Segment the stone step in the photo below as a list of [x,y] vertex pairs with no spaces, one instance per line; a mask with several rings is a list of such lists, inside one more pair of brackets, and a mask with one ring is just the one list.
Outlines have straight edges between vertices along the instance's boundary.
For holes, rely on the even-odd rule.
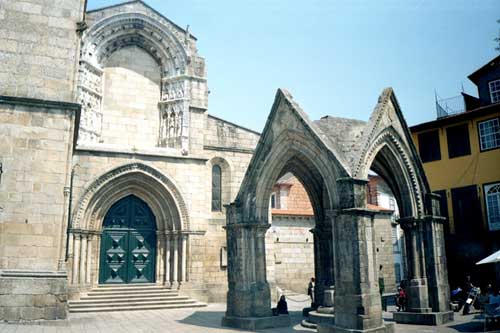
[[124,311],[151,310],[169,309],[186,308],[205,307],[206,303],[196,302],[195,303],[183,304],[164,304],[154,305],[124,306],[99,307],[78,308],[74,308],[70,307],[68,311],[72,313],[93,312],[101,312]]
[[195,304],[196,302],[195,300],[187,299],[183,299],[179,300],[151,300],[120,302],[117,303],[113,302],[86,302],[74,301],[68,305],[70,309],[90,308],[125,307],[142,306],[165,305],[178,305]]
[[135,287],[158,287],[163,288],[163,286],[153,283],[132,283],[128,284],[101,284],[96,287],[101,289],[104,288],[114,288],[118,287],[122,288]]
[[120,290],[100,291],[96,291],[95,289],[87,293],[87,296],[95,296],[100,295],[104,296],[105,295],[109,296],[116,295],[150,295],[154,294],[171,295],[176,295],[179,293],[176,291],[166,289],[160,290]]
[[113,304],[128,303],[146,302],[173,301],[182,301],[189,300],[189,298],[185,296],[178,296],[174,297],[144,297],[130,298],[126,297],[106,298],[105,299],[101,298],[97,299],[93,298],[82,299],[77,301],[69,301],[68,303],[71,307],[72,305],[91,304]]
[[120,291],[150,291],[167,290],[169,291],[174,289],[169,289],[163,286],[152,285],[150,286],[138,286],[135,285],[131,286],[110,286],[102,287],[100,286],[96,288],[92,289],[92,291],[99,292]]
[[85,296],[85,295],[80,297],[80,300],[97,300],[104,299],[102,300],[109,299],[123,299],[128,298],[126,299],[147,298],[167,298],[184,297],[182,296],[181,296],[177,293],[152,293],[144,294],[146,293],[141,293],[139,294],[125,294],[107,295],[95,294],[89,296]]

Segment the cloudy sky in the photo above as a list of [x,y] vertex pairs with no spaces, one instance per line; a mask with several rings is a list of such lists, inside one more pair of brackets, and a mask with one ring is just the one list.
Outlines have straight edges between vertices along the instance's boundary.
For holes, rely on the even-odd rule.
[[[435,119],[435,91],[443,98],[459,95],[463,88],[468,93],[477,95],[476,88],[466,77],[500,53],[495,50],[494,38],[499,35],[500,0],[379,0],[375,1],[347,0],[237,0],[145,0],[149,5],[182,27],[189,25],[191,33],[198,38],[199,55],[205,57],[208,70],[209,96],[209,113],[258,131],[262,130],[278,87],[287,88],[312,120],[328,115],[367,120],[383,88],[390,86],[394,89],[409,125],[415,124]],[[88,0],[88,10],[121,2],[110,0]]]

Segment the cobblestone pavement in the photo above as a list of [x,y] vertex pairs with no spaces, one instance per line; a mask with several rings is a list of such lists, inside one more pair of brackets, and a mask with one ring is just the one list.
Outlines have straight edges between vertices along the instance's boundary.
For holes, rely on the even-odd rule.
[[[211,304],[205,308],[144,311],[95,313],[83,314],[70,314],[68,320],[60,321],[45,321],[17,324],[0,323],[0,333],[44,332],[104,332],[102,333],[125,332],[143,333],[150,332],[166,332],[207,333],[218,332],[227,333],[243,331],[220,327],[221,319],[225,310],[225,304]],[[466,316],[456,313],[456,321],[445,326],[436,327],[428,326],[396,325],[396,333],[431,333],[482,332],[483,325],[480,314],[473,314]],[[300,333],[315,332],[315,330],[303,328],[299,323],[302,319],[301,310],[306,304],[289,301],[289,307],[293,323],[291,327],[275,329],[261,330],[267,333],[290,332]],[[392,314],[388,312],[383,315],[388,321],[392,320]]]

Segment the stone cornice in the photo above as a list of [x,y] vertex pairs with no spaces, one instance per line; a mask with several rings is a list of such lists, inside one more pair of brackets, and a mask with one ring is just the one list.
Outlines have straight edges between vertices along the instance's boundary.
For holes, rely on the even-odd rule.
[[28,106],[32,107],[41,108],[46,108],[60,110],[72,110],[78,113],[81,111],[81,105],[76,103],[58,101],[38,99],[32,98],[20,97],[12,96],[0,95],[0,104],[8,104]]
[[123,147],[114,147],[106,146],[98,144],[92,145],[80,145],[82,144],[76,146],[75,150],[83,152],[95,152],[113,154],[121,154],[137,156],[137,155],[144,156],[152,156],[173,159],[189,160],[201,162],[205,163],[209,159],[205,157],[184,156],[180,154],[173,154],[172,152],[161,149],[154,151],[135,148]]
[[253,149],[236,148],[228,147],[215,146],[207,145],[206,145],[202,147],[204,148],[202,149],[207,150],[220,151],[231,152],[247,154],[253,154],[255,150]]

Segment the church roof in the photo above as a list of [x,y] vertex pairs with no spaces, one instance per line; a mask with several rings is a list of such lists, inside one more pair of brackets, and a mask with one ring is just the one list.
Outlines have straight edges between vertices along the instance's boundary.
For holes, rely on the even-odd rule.
[[347,157],[354,151],[358,151],[360,147],[362,135],[367,123],[364,121],[352,119],[329,116],[325,116],[318,120],[314,121],[314,124],[323,135],[324,139],[328,141],[330,145],[335,146],[340,153],[345,156],[347,161],[351,159]]

